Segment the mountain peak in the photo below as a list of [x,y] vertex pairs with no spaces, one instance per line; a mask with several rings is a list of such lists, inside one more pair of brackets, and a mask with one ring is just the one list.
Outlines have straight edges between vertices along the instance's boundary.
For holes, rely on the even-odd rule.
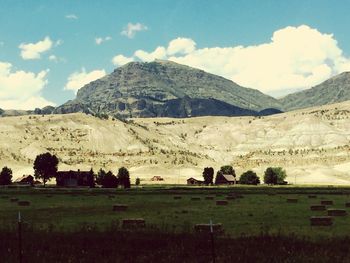
[[[203,110],[196,109],[197,115],[204,114],[209,114],[218,115],[221,111],[223,115],[227,115],[228,109],[222,110],[229,105],[248,110],[259,111],[266,108],[276,108],[280,106],[277,100],[256,90],[242,87],[228,79],[194,68],[171,61],[165,60],[156,60],[152,62],[131,62],[123,66],[116,69],[110,74],[98,80],[91,82],[80,89],[75,100],[65,104],[58,108],[58,113],[82,111],[102,112],[125,117],[146,117],[169,116],[178,116],[174,107],[176,105],[183,108],[186,103],[186,110],[181,110],[181,112],[186,112],[191,111],[191,107],[203,107]],[[208,99],[216,99],[227,104],[209,102]],[[211,111],[204,109],[206,106],[216,108]],[[171,102],[171,112],[167,111],[167,105]],[[179,103],[173,103],[174,100],[179,100]],[[186,96],[189,100],[183,100]]]

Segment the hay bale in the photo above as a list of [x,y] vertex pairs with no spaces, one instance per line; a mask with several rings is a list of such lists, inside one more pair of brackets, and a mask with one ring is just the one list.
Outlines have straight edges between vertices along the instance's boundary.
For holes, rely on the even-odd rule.
[[310,217],[310,222],[311,226],[331,226],[333,223],[333,218],[329,216],[314,216]]
[[191,201],[199,201],[202,199],[199,197],[191,197]]
[[143,228],[147,225],[145,225],[145,220],[142,218],[134,218],[130,219],[123,219],[122,222],[122,227],[125,229]]
[[328,216],[346,216],[347,214],[346,210],[342,209],[328,209],[327,212]]
[[296,198],[288,198],[287,201],[287,203],[297,203],[298,201],[298,199]]
[[114,205],[113,206],[113,211],[126,211],[128,208],[129,207],[125,204],[116,204]]
[[18,205],[21,206],[30,206],[30,201],[22,200],[20,201],[18,201]]
[[324,205],[333,205],[333,201],[331,200],[321,200],[321,204]]
[[178,200],[182,199],[182,196],[174,196],[174,198],[173,196],[174,200]]
[[350,207],[350,202],[346,202],[345,205],[346,207]]
[[216,205],[228,205],[228,201],[226,200],[217,200],[216,203]]
[[12,198],[11,197],[10,202],[18,202],[19,199],[17,198]]
[[[194,227],[195,232],[198,233],[210,233],[211,231],[211,225],[209,224],[196,224]],[[223,233],[223,227],[221,223],[216,223],[218,224],[212,224],[213,232],[216,233]]]
[[212,196],[207,196],[206,195],[205,200],[214,200],[214,197]]
[[314,199],[318,197],[315,195],[308,195],[309,200],[310,199]]
[[310,208],[311,211],[324,211],[326,210],[326,206],[325,205],[321,205],[315,204],[316,205],[311,205]]

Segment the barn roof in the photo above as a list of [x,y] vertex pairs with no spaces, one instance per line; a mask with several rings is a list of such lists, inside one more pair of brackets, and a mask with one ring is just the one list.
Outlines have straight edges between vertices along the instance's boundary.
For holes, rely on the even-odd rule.
[[228,181],[235,181],[236,179],[233,175],[229,174],[223,174],[223,177]]

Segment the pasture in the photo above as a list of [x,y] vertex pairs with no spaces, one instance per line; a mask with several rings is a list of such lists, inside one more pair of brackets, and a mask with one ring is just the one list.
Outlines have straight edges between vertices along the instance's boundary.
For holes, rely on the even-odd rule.
[[[4,247],[16,247],[16,238],[17,214],[21,211],[24,235],[31,243],[39,237],[52,243],[52,238],[60,240],[69,239],[76,242],[76,246],[81,246],[77,237],[83,233],[85,242],[89,237],[93,240],[114,238],[126,256],[132,252],[125,248],[128,242],[145,246],[142,242],[150,244],[159,244],[162,239],[168,245],[180,246],[184,242],[205,242],[199,250],[205,249],[208,236],[204,232],[205,238],[198,238],[199,233],[194,233],[194,225],[208,223],[211,219],[214,224],[221,223],[224,231],[215,235],[217,242],[221,244],[221,248],[217,248],[219,255],[232,256],[221,250],[225,247],[230,250],[229,246],[238,242],[254,247],[261,246],[268,239],[273,243],[286,242],[286,248],[282,249],[279,256],[283,257],[283,253],[295,246],[309,247],[299,262],[311,262],[309,251],[320,254],[325,253],[335,253],[344,240],[348,240],[350,229],[350,207],[345,206],[350,200],[350,188],[320,187],[222,187],[218,188],[160,187],[147,187],[138,189],[125,190],[91,189],[1,189],[0,200],[0,231],[3,241],[8,240]],[[310,226],[310,216],[328,216],[328,209],[346,210],[339,216],[332,216],[332,226]],[[125,230],[122,225],[123,219],[145,219],[145,227]],[[325,200],[334,202],[325,206],[325,209],[312,210],[311,206],[321,207]],[[258,256],[246,250],[240,252],[244,263],[244,255]],[[194,253],[192,261],[190,256],[186,262],[196,262]],[[29,201],[23,206],[19,205],[18,201]],[[259,249],[268,249],[269,244]],[[349,254],[347,249],[341,253]],[[295,261],[275,261],[279,262],[297,262]],[[326,243],[330,251],[325,250]],[[151,257],[145,256],[145,262]],[[336,249],[333,249],[334,244],[338,244]],[[102,240],[101,244],[108,241]]]

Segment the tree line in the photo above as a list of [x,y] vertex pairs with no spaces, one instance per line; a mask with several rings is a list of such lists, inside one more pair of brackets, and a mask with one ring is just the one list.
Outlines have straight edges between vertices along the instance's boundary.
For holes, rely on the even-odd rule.
[[[218,170],[216,174],[215,181],[214,180],[214,170],[212,167],[208,167],[204,168],[202,175],[204,179],[204,184],[209,185],[217,184],[220,178],[225,174],[231,175],[236,178],[236,173],[232,166],[228,165],[224,165]],[[281,167],[268,167],[265,171],[263,180],[265,184],[272,185],[277,185],[288,184],[285,180],[287,176],[286,171]],[[256,185],[260,184],[260,179],[256,173],[251,170],[247,170],[249,171],[244,172],[236,182],[240,184],[251,185]]]

